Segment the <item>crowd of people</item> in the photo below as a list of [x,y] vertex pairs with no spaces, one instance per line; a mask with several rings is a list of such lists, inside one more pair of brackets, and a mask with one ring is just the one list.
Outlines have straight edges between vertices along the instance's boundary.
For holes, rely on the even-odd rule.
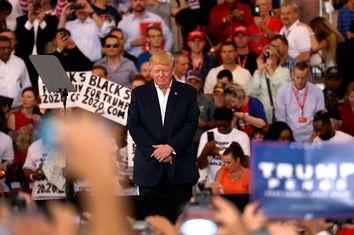
[[[195,192],[209,186],[214,194],[248,194],[252,174],[249,168],[252,141],[282,141],[304,143],[354,143],[354,56],[354,0],[347,0],[338,11],[338,22],[332,23],[325,17],[317,16],[307,24],[301,21],[299,1],[254,0],[225,0],[221,1],[183,0],[168,2],[153,0],[131,0],[129,11],[124,12],[106,0],[95,0],[91,2],[84,0],[20,0],[0,0],[0,147],[1,169],[4,173],[0,192],[6,196],[18,190],[32,193],[33,200],[64,199],[68,190],[63,186],[67,171],[89,180],[75,180],[74,191],[93,190],[95,194],[101,189],[105,191],[98,195],[103,201],[110,189],[116,195],[179,195],[188,198]],[[28,56],[45,54],[56,56],[66,71],[86,71],[132,90],[127,127],[77,108],[69,109],[66,116],[93,116],[104,122],[105,137],[99,141],[109,149],[104,150],[94,143],[86,150],[78,138],[94,141],[87,136],[75,136],[63,126],[63,111],[58,109],[39,109],[40,99],[38,92],[38,74]],[[271,233],[272,228],[287,234],[296,233],[295,227],[301,227],[312,235],[327,228],[328,224],[313,220],[311,225],[299,221],[287,224],[263,223],[254,204],[250,204],[243,215],[222,199],[214,199],[215,206],[226,209],[215,217],[226,234],[239,233],[247,234],[266,228]],[[59,145],[67,155],[103,153],[114,167],[115,174],[98,174],[106,181],[114,181],[113,187],[102,187],[89,171],[94,169],[94,162],[86,162],[84,167],[73,161],[74,169],[62,169],[54,185],[47,172],[49,167],[63,167],[56,149]],[[96,207],[96,219],[107,209],[115,219],[121,216],[92,199],[91,203]],[[134,168],[129,164],[129,137],[135,142]],[[147,220],[156,229],[165,224],[164,219],[155,217]],[[66,148],[61,135],[66,135],[74,141]],[[166,232],[161,234],[179,234],[170,223]],[[180,33],[172,32],[176,20]],[[312,225],[321,229],[313,233],[309,232]],[[107,222],[97,220],[99,230]],[[98,131],[88,122],[88,129]],[[109,224],[110,229],[117,229],[117,225]],[[259,226],[252,227],[250,220]],[[96,165],[102,169],[108,165]],[[254,218],[249,218],[251,209]],[[243,224],[237,229],[235,224]]]

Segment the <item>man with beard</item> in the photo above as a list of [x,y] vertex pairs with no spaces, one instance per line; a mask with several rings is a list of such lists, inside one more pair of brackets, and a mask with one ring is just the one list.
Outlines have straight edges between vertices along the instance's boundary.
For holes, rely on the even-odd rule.
[[354,139],[353,136],[338,130],[335,130],[331,124],[330,117],[330,113],[327,112],[327,110],[322,110],[315,113],[314,118],[314,123],[313,121],[314,132],[316,133],[317,137],[315,137],[313,142],[317,142],[336,143],[354,143]]
[[154,25],[159,27],[162,29],[164,40],[164,51],[170,51],[173,47],[173,36],[170,30],[161,18],[161,17],[153,13],[146,11],[145,4],[146,6],[146,0],[131,0],[132,13],[124,18],[118,25],[118,28],[122,29],[126,37],[126,41],[125,48],[127,52],[137,57],[140,53],[147,51],[147,44],[145,33],[146,30],[149,26]]

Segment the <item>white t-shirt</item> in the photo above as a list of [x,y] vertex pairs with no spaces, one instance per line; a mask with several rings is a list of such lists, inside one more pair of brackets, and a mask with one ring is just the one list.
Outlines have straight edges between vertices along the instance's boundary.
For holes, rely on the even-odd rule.
[[[44,162],[47,158],[50,152],[48,147],[44,145],[41,138],[30,145],[27,153],[27,157],[23,167],[23,169],[29,169],[34,171],[42,166]],[[33,182],[32,191],[32,198],[35,200],[46,200],[61,199],[65,198],[65,191],[61,191],[53,185],[54,184],[49,183],[47,179],[43,180]]]
[[[218,132],[217,127],[207,131],[202,134],[200,140],[198,150],[198,157],[199,157],[206,143],[208,142],[207,137],[207,132],[214,132],[214,137],[217,142],[217,146],[224,150],[225,149],[230,146],[231,142],[235,141],[239,143],[243,150],[245,155],[250,156],[250,140],[247,134],[239,130],[234,128],[229,134],[222,134]],[[208,161],[209,165],[206,169],[200,170],[200,177],[199,181],[203,181],[206,178],[205,186],[213,182],[216,174],[223,164],[223,162],[219,156],[208,156]]]
[[[252,77],[252,76],[248,70],[238,65],[237,66],[232,72],[233,80],[234,83],[237,83],[242,86],[242,87],[248,95],[249,94]],[[219,66],[211,69],[208,74],[205,81],[203,90],[205,94],[212,94],[214,89],[214,87],[217,83],[217,75],[222,69],[223,71],[225,66],[221,65]]]
[[348,134],[338,130],[336,130],[335,133],[335,135],[331,138],[329,140],[325,141],[319,138],[318,136],[316,137],[315,138],[313,142],[316,143],[351,143],[349,142],[354,143],[354,137]]
[[310,51],[311,49],[311,44],[310,33],[307,28],[301,25],[299,20],[298,20],[292,24],[288,30],[284,25],[279,33],[279,34],[284,35],[285,35],[288,41],[289,48],[288,49],[288,55],[293,58],[296,58],[299,54],[303,52]]

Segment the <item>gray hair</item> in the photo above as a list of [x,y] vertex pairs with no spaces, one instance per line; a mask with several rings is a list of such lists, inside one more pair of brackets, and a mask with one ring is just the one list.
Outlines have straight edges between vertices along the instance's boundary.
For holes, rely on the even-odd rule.
[[291,6],[294,11],[296,12],[300,12],[299,4],[298,4],[296,0],[282,0],[281,3],[281,7],[284,7]]

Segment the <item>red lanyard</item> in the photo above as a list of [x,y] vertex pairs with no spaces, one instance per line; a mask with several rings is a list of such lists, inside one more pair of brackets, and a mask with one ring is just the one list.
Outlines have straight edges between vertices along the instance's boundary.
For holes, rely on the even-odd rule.
[[200,73],[202,71],[203,61],[204,60],[201,60],[198,66],[198,67],[194,65],[192,58],[191,59],[192,63],[193,71],[196,71],[198,69]]
[[237,59],[238,59],[238,63],[242,68],[246,68],[245,67],[248,57],[248,55],[244,57],[243,61],[241,63],[241,58],[238,54]]
[[294,94],[297,101],[299,108],[300,106],[301,112],[302,117],[304,114],[304,107],[307,99],[308,87],[309,86],[306,86],[304,94],[303,102],[301,104],[300,101],[299,97],[297,93],[297,91],[296,93],[293,83],[292,86],[292,90]]

